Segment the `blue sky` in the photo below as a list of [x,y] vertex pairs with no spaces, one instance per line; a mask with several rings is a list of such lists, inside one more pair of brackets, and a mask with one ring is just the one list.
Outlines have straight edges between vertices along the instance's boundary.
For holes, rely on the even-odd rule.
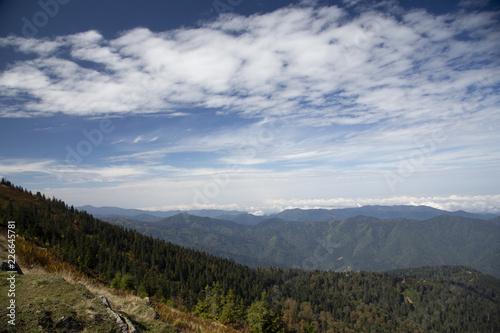
[[457,1],[261,1],[239,0],[195,1],[93,1],[63,0],[22,1],[0,0],[0,175],[21,186],[61,198],[70,204],[152,209],[218,208],[268,213],[292,207],[307,208],[333,208],[375,204],[424,204],[443,209],[500,213],[500,6],[498,1],[467,0]]

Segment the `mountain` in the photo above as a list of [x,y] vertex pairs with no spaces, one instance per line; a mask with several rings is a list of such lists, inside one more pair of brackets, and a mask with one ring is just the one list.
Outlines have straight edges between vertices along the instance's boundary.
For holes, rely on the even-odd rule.
[[444,215],[461,216],[470,218],[489,219],[496,217],[496,215],[490,214],[478,214],[461,211],[451,212],[426,206],[397,205],[393,206],[366,206],[353,208],[331,209],[309,209],[305,210],[301,209],[289,209],[269,216],[289,221],[308,222],[306,221],[326,222],[335,219],[354,217],[360,215],[373,217],[381,219],[390,219],[403,218],[419,220],[426,220],[437,216]]
[[161,220],[163,218],[183,213],[188,213],[194,215],[214,218],[222,215],[227,216],[234,216],[245,213],[240,211],[212,210],[194,210],[184,211],[180,210],[164,211],[152,211],[136,209],[127,209],[116,207],[111,207],[107,206],[97,207],[90,205],[86,205],[84,206],[76,207],[76,209],[88,212],[94,216],[99,218],[110,217],[124,217],[134,219],[134,220],[150,222]]
[[[500,319],[497,315],[500,302],[500,280],[465,266],[425,267],[387,273],[375,272],[334,272],[311,270],[268,268],[252,269],[234,262],[143,235],[135,231],[98,220],[86,212],[77,210],[54,198],[49,200],[41,193],[33,194],[4,180],[0,184],[0,243],[10,251],[15,243],[16,259],[27,276],[16,276],[16,327],[0,328],[6,332],[47,331],[125,331],[113,325],[117,317],[130,328],[129,322],[142,331],[186,332],[190,331],[265,332],[365,332],[369,331],[500,332]],[[241,230],[251,232],[253,227],[238,225],[229,221],[217,221],[180,215],[164,222],[170,227],[184,230],[205,229],[207,225],[214,225],[218,235],[232,236]],[[115,309],[114,315],[86,290],[92,284],[104,285],[112,290],[111,308]],[[325,223],[294,223],[304,230],[311,228],[318,232],[320,224],[336,227],[347,219]],[[8,295],[10,273],[0,272],[0,294]],[[262,222],[267,227],[259,232],[276,230],[291,222],[275,221]],[[194,321],[199,317],[218,322],[205,329]],[[65,277],[66,281],[75,275],[86,287],[77,282],[65,282],[54,274]],[[267,241],[277,244],[289,231],[284,228],[278,238]],[[452,229],[446,242],[453,242],[456,233]],[[7,317],[8,308],[0,307],[0,316]],[[138,302],[157,308],[158,315]],[[370,222],[369,218],[360,217],[358,223]],[[1,250],[0,257],[6,258],[7,252]],[[52,274],[38,275],[41,269]],[[259,239],[267,239],[269,234],[261,234]],[[343,224],[340,229],[351,227]]]
[[179,214],[154,223],[140,221],[136,221],[120,217],[106,218],[104,220],[113,224],[136,230],[143,234],[148,235],[187,247],[207,252],[223,258],[230,258],[236,261],[252,267],[265,267],[280,266],[278,262],[255,256],[248,255],[254,249],[260,245],[253,240],[245,237],[246,227],[231,221],[191,215],[186,213]]
[[227,214],[223,214],[215,217],[218,219],[229,220],[239,224],[246,225],[254,225],[261,222],[262,221],[269,218],[268,216],[257,216],[252,214],[246,213],[242,213],[235,215]]
[[275,214],[258,216],[246,212],[236,211],[214,210],[196,210],[182,211],[178,210],[168,211],[149,211],[134,209],[126,209],[115,207],[96,207],[88,205],[77,207],[77,209],[86,211],[99,218],[123,217],[137,221],[156,222],[164,218],[183,213],[187,213],[192,215],[215,218],[223,220],[230,220],[239,224],[246,225],[253,225],[261,222],[267,219],[279,219],[287,221],[304,222],[326,222],[336,219],[353,217],[361,215],[375,217],[381,219],[385,219],[406,218],[410,219],[423,220],[442,215],[463,216],[463,217],[483,219],[487,220],[497,216],[493,214],[487,214],[471,213],[460,210],[461,211],[452,212],[441,210],[426,206],[413,206],[409,205],[389,206],[366,206],[353,208],[331,209],[288,209]]
[[152,223],[134,221],[123,219],[108,219],[108,221],[168,241],[228,258],[252,267],[265,266],[276,266],[284,268],[297,267],[307,269],[318,269],[339,271],[358,270],[382,271],[391,269],[430,265],[466,265],[500,278],[500,225],[497,218],[490,220],[473,219],[459,216],[443,215],[424,220],[398,219],[381,220],[373,217],[360,216],[323,222],[293,222],[276,219],[266,219],[255,225],[243,225],[230,221],[194,216],[183,213]]

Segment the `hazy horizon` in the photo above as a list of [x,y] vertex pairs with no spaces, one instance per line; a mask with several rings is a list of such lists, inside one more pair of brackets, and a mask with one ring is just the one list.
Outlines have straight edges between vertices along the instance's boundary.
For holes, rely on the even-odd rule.
[[[105,209],[136,210],[144,212],[160,213],[171,212],[184,212],[186,213],[200,211],[219,211],[231,213],[231,212],[246,213],[258,216],[267,216],[285,211],[298,209],[303,210],[334,210],[351,209],[371,207],[381,207],[385,208],[390,207],[419,207],[432,208],[452,213],[464,210],[458,209],[459,210],[437,208],[425,205],[378,205],[362,205],[338,207],[314,207],[306,206],[302,207],[290,206],[283,208],[276,208],[275,210],[263,211],[262,210],[256,211],[222,209],[170,209],[167,207],[162,209],[162,207],[154,208],[125,208],[117,206],[99,206],[87,205],[77,206],[74,208],[83,209],[90,207],[97,209]],[[479,210],[475,211],[466,211],[464,212],[487,215],[489,214],[495,215],[495,213],[490,213]]]

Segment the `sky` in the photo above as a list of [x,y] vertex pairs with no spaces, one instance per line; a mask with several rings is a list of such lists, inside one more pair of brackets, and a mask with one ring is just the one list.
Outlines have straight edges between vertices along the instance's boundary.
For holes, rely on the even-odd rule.
[[259,214],[291,208],[337,208],[370,205],[427,205],[442,209],[500,213],[500,1],[479,0],[443,1],[375,1],[353,0],[335,1],[171,0],[49,0],[34,1],[0,0],[0,175],[17,185],[53,196],[75,206],[88,205],[162,210],[215,209],[241,210]]

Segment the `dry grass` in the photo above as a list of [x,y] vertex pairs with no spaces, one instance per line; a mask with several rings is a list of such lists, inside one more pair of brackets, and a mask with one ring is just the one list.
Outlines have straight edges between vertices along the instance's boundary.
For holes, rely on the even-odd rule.
[[[121,313],[132,320],[142,326],[142,330],[151,331],[173,332],[176,330],[180,332],[198,332],[202,333],[209,332],[241,332],[241,331],[194,315],[171,307],[163,303],[155,302],[155,308],[160,316],[160,320],[155,320],[155,310],[146,304],[145,300],[129,291],[111,289],[105,285],[89,278],[76,270],[76,268],[62,261],[48,249],[37,246],[19,236],[16,240],[16,257],[23,272],[27,275],[43,276],[44,274],[53,273],[62,278],[68,283],[72,285],[82,284],[94,296],[104,295],[108,300],[113,310]],[[92,300],[78,304],[79,311],[86,313],[87,317],[93,319],[98,313],[93,311]],[[0,232],[0,258],[7,257],[6,247],[7,239],[4,234]]]
[[189,313],[182,312],[176,309],[170,307],[165,304],[161,303],[156,303],[156,308],[161,317],[171,323],[178,329],[182,332],[198,332],[202,333],[215,332],[226,332],[230,333],[235,332],[242,332],[241,330],[237,330],[230,327],[225,326],[220,323],[211,321],[194,315]]

